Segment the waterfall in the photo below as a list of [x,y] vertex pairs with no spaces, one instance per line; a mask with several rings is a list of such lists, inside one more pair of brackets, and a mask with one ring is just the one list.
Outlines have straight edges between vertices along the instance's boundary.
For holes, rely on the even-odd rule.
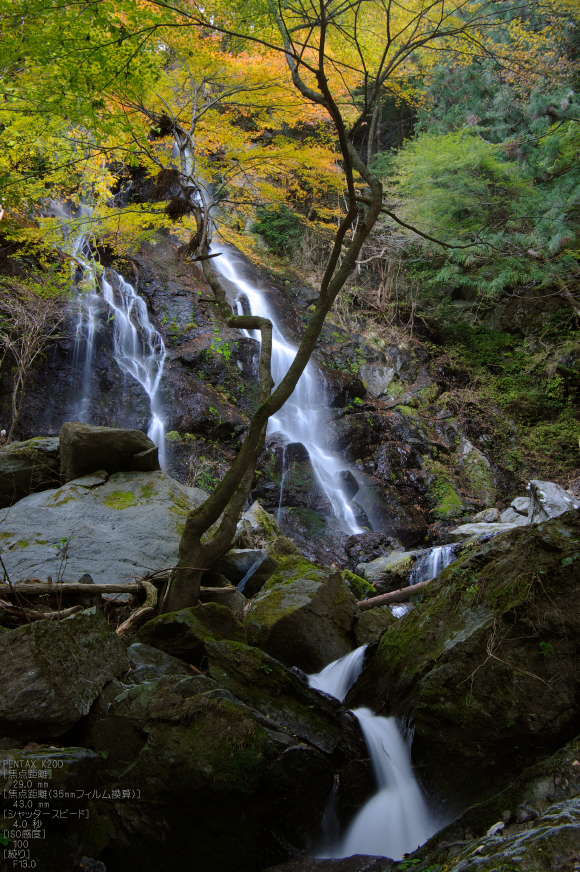
[[[270,418],[268,432],[282,432],[289,442],[301,442],[308,450],[313,469],[322,490],[330,502],[334,514],[344,532],[354,535],[365,531],[357,525],[353,511],[340,487],[336,485],[335,475],[345,469],[345,465],[333,455],[324,449],[324,435],[327,429],[328,412],[320,384],[320,375],[313,363],[309,362],[291,396],[278,413]],[[295,357],[297,348],[283,337],[276,313],[272,311],[259,291],[240,275],[229,252],[224,248],[212,246],[213,253],[220,252],[213,262],[217,271],[237,289],[236,304],[240,313],[244,312],[243,299],[247,300],[251,313],[269,319],[273,326],[272,375],[276,386],[281,382]]]
[[431,580],[437,577],[455,558],[456,544],[449,544],[442,546],[436,546],[429,549],[417,562],[411,571],[410,580],[411,585]]
[[157,393],[166,355],[165,345],[160,334],[151,324],[145,303],[132,286],[114,270],[110,270],[111,282],[103,276],[102,287],[103,296],[114,316],[114,358],[122,371],[134,377],[146,392],[150,402],[152,419],[147,434],[158,447],[160,464],[164,464],[164,424],[158,402]]
[[[357,814],[343,837],[328,844],[317,855],[321,857],[340,858],[361,854],[389,857],[394,860],[401,860],[405,854],[413,851],[427,840],[437,829],[412,770],[408,749],[395,719],[376,716],[367,708],[352,710],[359,722],[369,751],[378,789]],[[365,645],[345,657],[332,663],[321,672],[309,677],[309,684],[342,700],[360,673],[363,664]]]
[[[113,356],[123,374],[132,376],[141,386],[149,398],[151,417],[148,435],[158,448],[160,463],[163,467],[165,456],[165,428],[158,396],[158,390],[166,356],[166,349],[162,336],[151,324],[144,300],[138,295],[132,285],[113,269],[109,269],[99,278],[99,271],[87,237],[83,232],[72,237],[63,224],[63,233],[74,264],[73,279],[77,288],[78,315],[75,336],[73,364],[80,368],[83,346],[84,350],[82,393],[75,413],[78,420],[90,423],[91,413],[91,380],[93,373],[96,337],[102,298],[107,303],[113,327]],[[59,204],[52,204],[51,215],[67,221],[92,213],[87,206],[80,207],[77,216]],[[76,279],[80,268],[82,278]]]

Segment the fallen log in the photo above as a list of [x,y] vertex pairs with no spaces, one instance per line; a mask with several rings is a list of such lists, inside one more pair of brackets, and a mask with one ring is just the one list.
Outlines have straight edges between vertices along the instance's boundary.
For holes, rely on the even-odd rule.
[[357,602],[358,609],[362,611],[377,607],[410,600],[411,596],[416,594],[431,582],[429,581],[424,581],[408,587],[390,592],[365,600]]
[[[56,594],[65,596],[79,594],[98,597],[102,594],[138,593],[141,588],[142,582],[134,582],[122,584],[99,584],[71,583],[53,584],[36,582],[32,583],[21,582],[10,585],[0,585],[1,596],[8,597],[18,595],[27,597],[50,594]],[[163,583],[163,579],[148,579],[149,583]]]

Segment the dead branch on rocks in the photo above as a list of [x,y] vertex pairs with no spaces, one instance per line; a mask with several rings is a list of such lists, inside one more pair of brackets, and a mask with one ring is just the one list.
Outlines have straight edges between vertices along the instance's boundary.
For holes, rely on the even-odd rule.
[[408,587],[390,592],[365,600],[357,602],[358,609],[362,611],[377,607],[405,601],[409,600],[427,585],[431,582],[429,581],[424,581]]

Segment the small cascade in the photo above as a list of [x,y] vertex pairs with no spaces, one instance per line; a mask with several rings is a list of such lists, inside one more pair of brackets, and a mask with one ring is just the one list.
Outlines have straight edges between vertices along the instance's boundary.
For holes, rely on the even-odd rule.
[[[99,278],[100,271],[95,260],[87,236],[80,234],[72,238],[63,224],[67,248],[74,264],[73,280],[77,290],[78,317],[76,326],[73,364],[83,370],[82,394],[75,411],[75,417],[80,421],[91,423],[91,383],[94,367],[95,341],[104,299],[109,309],[113,326],[113,357],[123,373],[136,379],[148,396],[151,410],[151,422],[147,434],[158,448],[160,465],[164,465],[165,455],[165,427],[157,394],[166,356],[166,348],[162,337],[150,322],[145,302],[119,273],[111,268]],[[69,209],[54,203],[51,210],[52,216],[69,222],[73,217]],[[74,217],[90,215],[91,210],[83,205]]]
[[358,678],[362,670],[366,646],[362,646],[340,659],[331,663],[319,673],[309,675],[309,685],[334,697],[340,701],[344,700],[350,688]]
[[[377,792],[361,809],[342,838],[331,838],[318,853],[319,857],[342,858],[360,854],[383,856],[398,860],[424,843],[437,829],[412,770],[407,746],[395,719],[376,716],[368,708],[360,708],[353,711],[359,722],[369,751],[378,788]],[[342,659],[329,664],[322,672],[309,677],[310,685],[342,700],[362,670],[365,645]]]
[[410,580],[411,585],[431,580],[435,578],[448,566],[453,562],[457,548],[456,544],[447,544],[449,545],[436,546],[429,549],[417,562],[411,571]]
[[[324,435],[327,430],[327,419],[328,411],[320,385],[321,378],[314,365],[310,362],[303,373],[293,393],[279,412],[269,420],[268,433],[278,431],[285,435],[289,442],[300,442],[307,448],[314,471],[321,488],[330,502],[334,514],[342,529],[350,534],[364,533],[357,523],[352,509],[341,488],[337,487],[336,474],[345,469],[345,464],[324,448]],[[276,386],[280,383],[295,358],[297,348],[283,337],[276,313],[272,311],[258,289],[241,277],[228,250],[213,246],[212,251],[221,253],[213,262],[217,271],[237,289],[238,295],[236,302],[240,315],[244,310],[244,297],[252,313],[269,319],[273,326],[272,374]]]
[[149,319],[146,304],[131,285],[114,270],[108,270],[110,281],[104,276],[101,281],[103,296],[114,316],[114,358],[122,371],[134,377],[146,392],[150,402],[152,419],[148,432],[149,437],[158,446],[160,465],[164,464],[164,424],[161,414],[157,393],[166,355],[165,344],[159,332],[154,328]]

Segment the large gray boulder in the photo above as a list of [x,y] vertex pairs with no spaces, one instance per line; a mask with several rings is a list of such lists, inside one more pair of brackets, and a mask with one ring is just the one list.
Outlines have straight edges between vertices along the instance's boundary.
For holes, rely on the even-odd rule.
[[59,621],[37,621],[0,636],[0,670],[2,677],[0,688],[0,734],[25,739],[41,740],[54,738],[63,734],[88,712],[92,703],[107,682],[127,671],[129,665],[125,646],[101,614],[93,608]]
[[532,480],[529,485],[531,496],[531,503],[529,509],[529,518],[531,523],[539,523],[558,516],[571,509],[576,509],[580,507],[580,503],[560,486],[552,482]]
[[125,583],[134,578],[177,564],[181,534],[187,513],[207,499],[207,494],[199,489],[186,487],[160,472],[135,472],[117,473],[109,477],[103,472],[70,482],[63,487],[28,496],[9,509],[0,510],[3,559],[12,581],[37,576],[75,582],[88,570],[96,583]]
[[54,437],[39,437],[0,448],[0,508],[8,507],[29,494],[57,486],[60,482],[59,475],[59,439]]
[[67,482],[99,470],[104,470],[111,473],[135,470],[152,471],[160,469],[155,445],[147,435],[138,430],[99,427],[77,422],[64,423],[60,433],[60,469],[63,482]]
[[262,649],[288,666],[296,666],[310,673],[319,671],[331,662],[347,654],[354,646],[353,621],[357,612],[356,601],[338,570],[318,567],[306,560],[290,558],[282,565],[254,600],[248,612],[245,623],[249,643]]

